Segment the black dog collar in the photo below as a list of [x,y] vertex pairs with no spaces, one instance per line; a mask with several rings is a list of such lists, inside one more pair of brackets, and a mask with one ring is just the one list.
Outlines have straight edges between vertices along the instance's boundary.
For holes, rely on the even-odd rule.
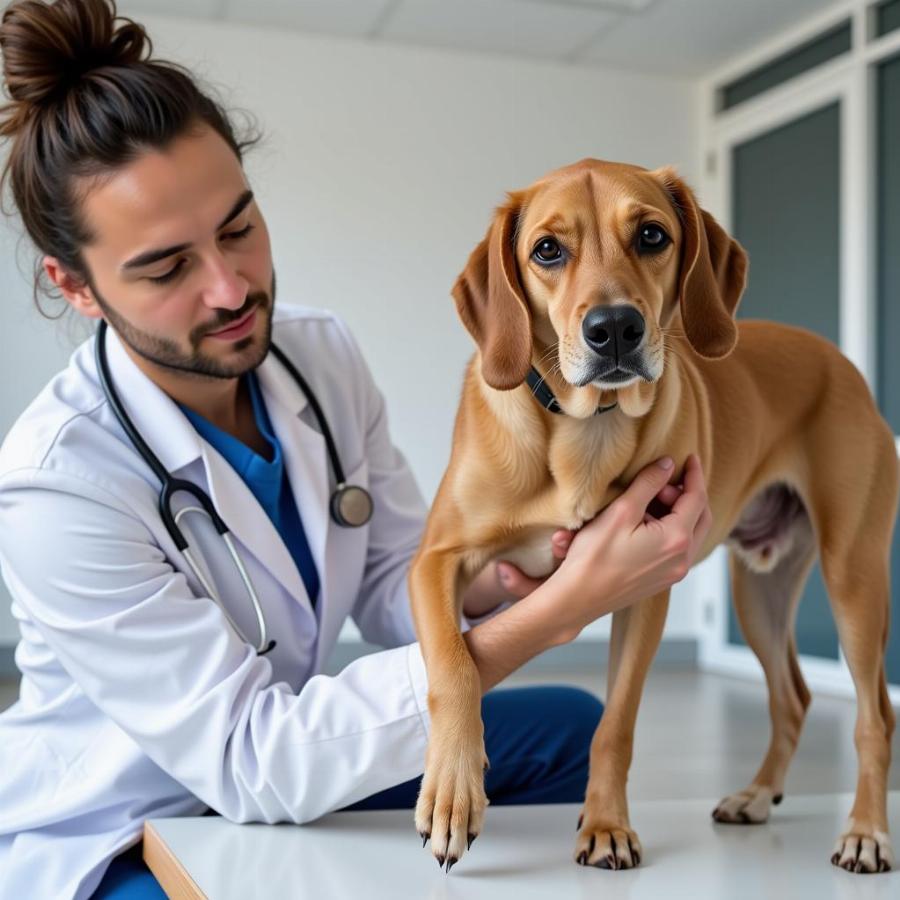
[[[529,371],[526,377],[526,381],[531,389],[532,393],[541,405],[550,412],[558,414],[565,414],[564,411],[543,378],[539,374],[536,369],[532,367]],[[599,408],[595,411],[595,415],[606,412],[616,407],[617,402],[609,406]]]

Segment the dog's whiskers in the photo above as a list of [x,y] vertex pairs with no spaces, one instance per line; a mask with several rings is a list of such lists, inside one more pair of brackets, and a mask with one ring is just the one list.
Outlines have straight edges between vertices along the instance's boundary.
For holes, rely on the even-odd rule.
[[670,352],[673,356],[682,361],[686,361],[687,357],[683,352],[683,348],[675,342],[671,340],[667,340],[668,335],[664,331],[662,335],[662,343],[664,351]]
[[557,353],[557,358],[558,360],[558,355],[559,341],[550,346],[540,358],[539,357],[538,364],[542,363],[552,354]]
[[548,348],[541,356],[538,361],[538,365],[544,362],[552,354],[557,353],[556,361],[550,368],[546,376],[541,375],[536,387],[532,392],[545,383],[547,377],[551,376],[561,370],[561,366],[558,354],[559,344],[559,340]]

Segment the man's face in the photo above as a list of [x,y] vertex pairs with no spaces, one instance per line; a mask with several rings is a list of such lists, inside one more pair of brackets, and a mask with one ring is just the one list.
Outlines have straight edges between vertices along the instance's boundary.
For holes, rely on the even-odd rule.
[[[83,184],[82,215],[94,238],[82,251],[89,273],[88,285],[76,306],[87,316],[104,317],[133,352],[173,374],[185,373],[192,377],[234,378],[260,364],[269,350],[275,282],[267,227],[235,154],[215,131],[206,127],[175,140],[165,151],[148,151],[104,180]],[[238,335],[213,335],[249,315],[254,321]]]

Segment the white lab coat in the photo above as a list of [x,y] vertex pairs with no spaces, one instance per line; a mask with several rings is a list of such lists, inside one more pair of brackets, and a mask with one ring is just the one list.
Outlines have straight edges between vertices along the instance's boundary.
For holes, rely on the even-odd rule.
[[[341,528],[327,514],[333,478],[324,443],[304,395],[271,352],[257,371],[269,415],[284,451],[286,467],[322,586],[314,611],[292,557],[250,490],[222,457],[200,438],[175,403],[136,367],[112,330],[106,334],[111,376],[136,426],[169,471],[205,488],[228,525],[257,590],[276,648],[264,657],[237,635],[202,588],[167,533],[158,513],[158,482],[117,423],[98,383],[91,337],[22,414],[0,449],[0,563],[22,634],[15,659],[22,672],[20,700],[0,716],[0,898],[89,898],[114,856],[139,840],[145,817],[200,815],[210,807],[233,822],[304,823],[422,773],[429,727],[426,674],[411,616],[405,576],[422,531],[426,506],[403,457],[391,444],[383,400],[347,327],[330,312],[278,304],[272,336],[305,376],[325,411],[349,482],[369,487],[375,501],[374,517],[365,528]],[[259,636],[254,611],[223,542],[211,529],[194,525],[188,528],[232,617],[254,645]],[[348,614],[368,641],[390,648],[356,661],[334,678],[319,673]],[[174,508],[191,502],[181,493]]]

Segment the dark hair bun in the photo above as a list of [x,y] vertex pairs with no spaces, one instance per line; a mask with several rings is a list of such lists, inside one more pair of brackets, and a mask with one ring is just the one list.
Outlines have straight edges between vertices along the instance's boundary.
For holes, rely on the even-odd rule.
[[56,0],[50,4],[37,0],[19,0],[5,9],[0,27],[0,48],[2,52],[4,78],[9,97],[25,106],[40,106],[63,96],[89,72],[107,66],[119,66],[137,62],[152,50],[150,39],[142,26],[127,18],[117,16],[115,0]]

